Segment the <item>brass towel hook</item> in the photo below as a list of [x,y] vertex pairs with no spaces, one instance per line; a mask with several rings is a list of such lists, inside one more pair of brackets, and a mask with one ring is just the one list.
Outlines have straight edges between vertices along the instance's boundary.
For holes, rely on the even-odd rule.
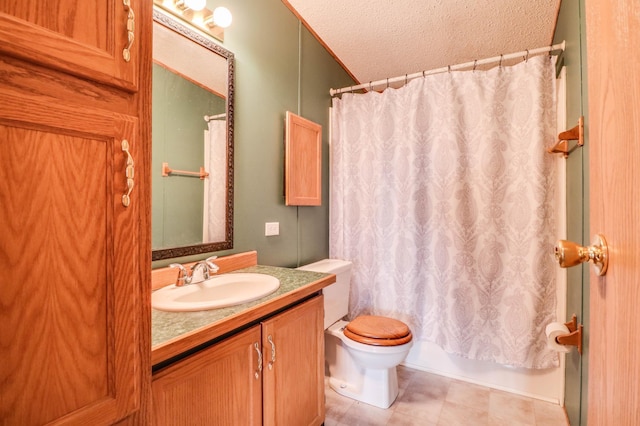
[[[558,137],[559,141],[552,147],[546,150],[550,153],[562,153],[565,158],[578,147],[584,146],[584,118],[581,116],[578,121],[578,125],[569,130],[559,133]],[[576,145],[569,149],[569,141],[573,140],[577,141]]]

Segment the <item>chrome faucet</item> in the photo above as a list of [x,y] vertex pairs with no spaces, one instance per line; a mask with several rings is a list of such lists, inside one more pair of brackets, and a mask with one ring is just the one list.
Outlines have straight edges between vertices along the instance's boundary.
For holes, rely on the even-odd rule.
[[[178,287],[189,284],[201,282],[208,279],[219,270],[219,266],[212,262],[217,258],[217,256],[213,256],[201,261],[197,262],[190,268],[181,264],[176,263],[168,265],[172,268],[178,268],[178,274],[175,285]],[[194,275],[198,270],[202,270],[201,274],[203,278],[199,281],[193,281]]]
[[220,268],[214,263],[211,261],[216,260],[217,256],[212,256],[203,261],[196,263],[192,268],[192,272],[191,276],[193,277],[197,270],[202,269],[202,276],[203,280],[209,279],[211,275],[215,274]]
[[175,263],[168,265],[172,268],[178,268],[178,274],[175,285],[179,287],[183,286],[185,284],[189,284],[191,283],[191,279],[190,270],[186,267],[180,264]]

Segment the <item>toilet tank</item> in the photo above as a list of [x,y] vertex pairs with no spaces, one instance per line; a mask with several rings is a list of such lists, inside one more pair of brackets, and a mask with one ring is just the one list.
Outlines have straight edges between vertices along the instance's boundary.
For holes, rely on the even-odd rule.
[[326,259],[300,267],[296,269],[309,271],[336,274],[336,282],[328,286],[323,289],[324,299],[324,329],[326,329],[334,323],[348,314],[350,287],[350,280],[352,263],[348,261],[335,259]]

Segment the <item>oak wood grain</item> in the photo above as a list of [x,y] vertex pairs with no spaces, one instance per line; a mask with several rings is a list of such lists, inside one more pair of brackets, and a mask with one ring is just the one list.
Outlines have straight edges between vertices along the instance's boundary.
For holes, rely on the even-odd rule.
[[[0,321],[6,329],[2,334],[0,375],[7,398],[3,400],[0,417],[22,424],[41,424],[66,416],[81,421],[121,418],[135,410],[139,401],[135,393],[140,377],[134,374],[140,361],[136,346],[138,331],[136,293],[138,258],[133,255],[138,222],[134,219],[138,208],[124,209],[117,186],[123,182],[124,160],[119,146],[122,135],[132,135],[132,146],[136,146],[136,119],[109,113],[104,119],[112,124],[102,128],[106,132],[90,138],[68,131],[76,124],[46,131],[25,123],[18,125],[0,125],[3,155],[0,161],[1,192],[3,200],[0,208],[2,265],[8,284],[0,296]],[[70,118],[50,104],[49,115],[52,120],[64,114],[66,123],[83,120],[80,113]]]
[[590,234],[603,233],[609,245],[609,266],[605,277],[599,277],[592,271],[590,277],[590,323],[586,330],[587,353],[589,358],[588,393],[588,423],[595,425],[625,425],[640,424],[640,350],[634,337],[640,325],[637,311],[640,300],[640,184],[640,82],[640,58],[635,52],[640,52],[640,17],[637,0],[603,1],[586,1],[589,109]]
[[321,295],[262,322],[262,341],[265,367],[263,377],[263,425],[320,425],[324,422],[325,412],[324,383],[324,336],[323,331],[324,309],[323,296]]
[[357,342],[377,346],[396,346],[408,343],[412,340],[412,333],[406,324],[398,320],[391,318],[379,316],[361,315],[350,322],[344,330],[344,335]]
[[[111,85],[118,88],[134,92],[138,88],[138,59],[141,54],[138,45],[133,45],[131,60],[127,62],[123,60],[122,51],[127,44],[127,13],[122,2],[99,0],[88,1],[66,0],[49,1],[32,0],[17,2],[0,2],[0,38],[4,41],[0,45],[0,53],[19,58],[70,74]],[[136,7],[138,2],[132,1],[132,8]]]
[[322,128],[319,124],[287,111],[285,126],[285,205],[294,205],[317,206],[321,205],[322,197],[321,167],[322,159]]
[[[126,22],[117,17],[118,2],[100,0],[84,1],[46,1],[4,2],[0,5],[0,148],[0,268],[4,271],[0,299],[0,380],[2,391],[0,414],[1,424],[111,424],[143,410],[142,388],[150,388],[150,222],[148,218],[149,179],[145,172],[150,158],[150,109],[142,107],[150,103],[150,71],[139,81],[139,66],[151,64],[150,48],[144,49],[129,64],[122,61],[120,43],[126,35]],[[127,138],[137,167],[132,206],[125,208],[120,201],[126,185],[123,154],[119,143]],[[137,27],[138,42],[149,43],[151,24],[151,4],[137,9],[142,20]],[[140,413],[138,424],[148,424],[145,413]],[[145,88],[136,92],[139,83]]]
[[156,373],[153,379],[153,402],[154,424],[159,426],[190,425],[262,425],[262,373],[258,371],[258,354],[256,344],[260,351],[261,330],[257,325],[191,356]]
[[[0,126],[3,154],[0,158],[0,185],[3,201],[0,205],[0,251],[6,284],[0,295],[0,322],[3,326],[0,348],[0,375],[3,385],[3,400],[0,417],[30,424],[36,422],[44,423],[80,408],[108,394],[108,383],[105,379],[107,356],[104,345],[107,339],[106,306],[95,301],[107,299],[107,276],[99,271],[106,269],[107,249],[105,244],[107,216],[104,204],[92,203],[94,197],[107,197],[107,177],[104,172],[91,174],[92,164],[107,168],[107,151],[104,143],[21,128]],[[84,188],[80,194],[69,196],[64,188]],[[78,395],[59,391],[67,386],[78,389]],[[92,163],[82,164],[82,157],[94,159]],[[41,410],[28,410],[33,404],[45,408]],[[75,335],[72,342],[66,338],[67,334]],[[76,215],[84,209],[88,215]],[[80,228],[89,231],[78,235]]]

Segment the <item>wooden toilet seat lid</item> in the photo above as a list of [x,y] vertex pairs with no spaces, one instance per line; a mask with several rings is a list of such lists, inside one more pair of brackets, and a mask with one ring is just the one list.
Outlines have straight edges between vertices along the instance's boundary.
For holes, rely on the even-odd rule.
[[391,318],[379,316],[362,315],[353,320],[345,327],[344,332],[345,336],[357,342],[365,344],[380,346],[395,346],[407,343],[412,340],[412,335],[408,326],[401,321]]

